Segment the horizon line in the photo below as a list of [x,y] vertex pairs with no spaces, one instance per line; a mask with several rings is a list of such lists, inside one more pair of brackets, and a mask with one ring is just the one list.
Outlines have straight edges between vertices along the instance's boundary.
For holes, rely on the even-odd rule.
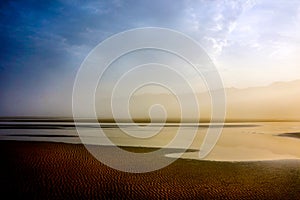
[[[217,119],[218,120],[205,119],[201,119],[197,120],[189,119],[184,120],[176,119],[168,119],[164,121],[163,120],[155,119],[154,120],[148,119],[139,118],[133,119],[121,119],[103,118],[100,118],[96,119],[99,123],[131,123],[129,122],[138,123],[224,123],[235,123],[242,122],[246,123],[247,122],[300,122],[300,119],[249,119],[227,119],[223,120]],[[47,122],[45,121],[54,122],[72,122],[76,121],[81,122],[87,122],[96,121],[93,118],[85,117],[76,120],[75,121],[73,117],[61,116],[0,116],[0,122]]]

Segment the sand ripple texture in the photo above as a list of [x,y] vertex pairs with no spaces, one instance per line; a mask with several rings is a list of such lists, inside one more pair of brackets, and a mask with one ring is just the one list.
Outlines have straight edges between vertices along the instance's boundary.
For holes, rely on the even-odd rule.
[[186,160],[180,159],[164,169],[144,174],[135,174],[122,172],[109,168],[92,157],[83,145],[39,142],[22,142],[0,141],[1,164],[0,181],[1,187],[0,191],[2,195],[9,195],[10,199],[134,199],[300,199],[300,161],[245,162],[239,163]]

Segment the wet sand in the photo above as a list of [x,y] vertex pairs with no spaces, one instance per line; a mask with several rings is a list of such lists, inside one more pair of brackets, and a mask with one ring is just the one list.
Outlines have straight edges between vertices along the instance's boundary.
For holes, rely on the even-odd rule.
[[[300,161],[293,160],[250,162],[225,162],[203,161],[184,159],[179,159],[167,167],[157,171],[141,174],[126,173],[109,168],[92,157],[82,144],[70,144],[43,142],[0,141],[0,152],[2,161],[0,167],[0,191],[3,195],[8,194],[11,198],[28,199],[140,199],[254,199],[300,199]],[[145,148],[132,148],[126,150],[137,152],[149,151]],[[96,147],[100,148],[110,148],[108,147]]]

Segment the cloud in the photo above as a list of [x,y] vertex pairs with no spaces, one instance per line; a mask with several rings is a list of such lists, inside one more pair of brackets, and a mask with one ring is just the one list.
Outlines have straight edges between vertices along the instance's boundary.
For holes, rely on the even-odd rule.
[[186,13],[186,23],[191,27],[186,29],[193,33],[191,34],[198,39],[213,57],[221,54],[224,47],[225,47],[229,44],[228,40],[228,36],[233,32],[237,24],[236,22],[243,12],[249,9],[255,5],[255,1],[229,1],[201,1],[197,3],[193,1],[193,2],[190,1],[185,11]]

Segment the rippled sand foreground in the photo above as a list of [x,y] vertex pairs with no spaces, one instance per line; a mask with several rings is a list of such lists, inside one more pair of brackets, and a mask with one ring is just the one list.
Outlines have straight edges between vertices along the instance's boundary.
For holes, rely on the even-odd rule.
[[[70,144],[42,142],[0,141],[0,154],[1,158],[0,173],[0,191],[2,195],[8,194],[11,198],[34,199],[146,199],[238,199],[300,199],[300,161],[293,160],[283,161],[243,162],[220,162],[179,159],[167,167],[157,171],[141,174],[135,174],[122,172],[109,168],[92,157],[82,144]],[[148,151],[144,148],[127,148],[127,150],[138,152]],[[108,147],[96,147],[100,148],[110,148]]]

